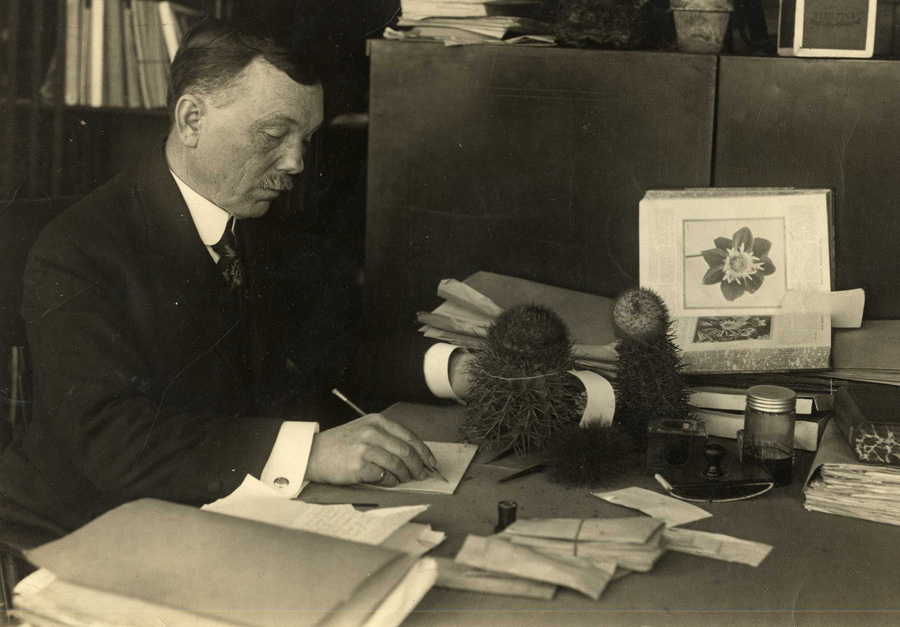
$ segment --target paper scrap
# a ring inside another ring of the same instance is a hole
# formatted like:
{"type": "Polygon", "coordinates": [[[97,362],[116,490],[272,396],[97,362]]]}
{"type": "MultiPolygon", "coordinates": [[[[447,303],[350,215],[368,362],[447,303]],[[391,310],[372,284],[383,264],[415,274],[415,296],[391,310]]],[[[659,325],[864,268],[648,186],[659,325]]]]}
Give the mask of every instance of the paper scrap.
{"type": "Polygon", "coordinates": [[[437,468],[447,480],[447,483],[436,477],[431,477],[421,480],[414,480],[391,487],[386,487],[368,484],[359,484],[364,487],[403,492],[419,492],[445,494],[453,494],[458,486],[478,449],[475,445],[460,443],[434,442],[426,442],[437,460],[437,468]]]}
{"type": "Polygon", "coordinates": [[[832,328],[861,328],[865,299],[865,291],[861,289],[856,289],[831,292],[792,290],[787,291],[781,302],[781,311],[788,313],[830,313],[832,322],[832,328]]]}
{"type": "Polygon", "coordinates": [[[13,592],[17,595],[22,596],[26,596],[37,593],[44,589],[56,579],[56,575],[47,569],[41,568],[21,579],[16,585],[13,592]]]}
{"type": "Polygon", "coordinates": [[[423,555],[443,542],[446,537],[446,533],[433,530],[430,525],[419,523],[410,522],[403,525],[379,545],[398,550],[408,554],[418,556],[423,555]]]}
{"type": "Polygon", "coordinates": [[[440,281],[437,292],[438,295],[448,301],[476,311],[490,317],[494,317],[502,313],[502,309],[492,300],[468,285],[455,279],[445,279],[440,281]]]}
{"type": "Polygon", "coordinates": [[[569,372],[580,380],[585,388],[587,401],[580,422],[580,426],[584,427],[595,423],[601,426],[608,426],[612,424],[615,411],[615,393],[610,381],[595,372],[573,370],[569,372]]]}
{"type": "Polygon", "coordinates": [[[773,547],[763,543],[736,538],[726,535],[694,530],[669,528],[665,532],[665,539],[670,550],[729,562],[745,564],[756,567],[767,557],[773,547]]]}
{"type": "Polygon", "coordinates": [[[669,526],[675,526],[688,523],[710,517],[712,514],[698,507],[677,499],[642,488],[631,487],[603,493],[594,492],[593,495],[611,503],[639,510],[653,517],[664,521],[669,526]]]}
{"type": "Polygon", "coordinates": [[[552,599],[556,591],[556,585],[516,577],[480,569],[456,562],[449,558],[435,558],[439,566],[439,574],[436,586],[445,588],[483,593],[496,594],[548,600],[552,599]]]}
{"type": "Polygon", "coordinates": [[[430,506],[422,505],[378,509],[360,513],[350,505],[322,505],[287,499],[248,474],[239,488],[226,497],[204,506],[200,509],[216,513],[306,531],[366,544],[380,544],[401,527],[430,506]]]}
{"type": "Polygon", "coordinates": [[[457,562],[482,569],[559,585],[579,591],[595,601],[599,598],[615,571],[615,562],[596,562],[576,557],[560,556],[549,556],[527,548],[513,545],[502,540],[469,535],[456,557],[457,562]]]}

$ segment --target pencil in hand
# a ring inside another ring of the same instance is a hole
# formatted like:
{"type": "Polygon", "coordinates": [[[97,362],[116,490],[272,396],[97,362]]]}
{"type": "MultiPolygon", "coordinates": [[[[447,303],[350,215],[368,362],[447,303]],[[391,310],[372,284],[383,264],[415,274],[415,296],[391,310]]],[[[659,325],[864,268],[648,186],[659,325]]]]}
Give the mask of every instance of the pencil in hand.
{"type": "MultiPolygon", "coordinates": [[[[352,409],[360,416],[366,415],[366,413],[336,388],[332,389],[332,394],[333,394],[352,409]]],[[[450,483],[436,467],[430,467],[426,466],[430,473],[446,483],[450,483]]]]}

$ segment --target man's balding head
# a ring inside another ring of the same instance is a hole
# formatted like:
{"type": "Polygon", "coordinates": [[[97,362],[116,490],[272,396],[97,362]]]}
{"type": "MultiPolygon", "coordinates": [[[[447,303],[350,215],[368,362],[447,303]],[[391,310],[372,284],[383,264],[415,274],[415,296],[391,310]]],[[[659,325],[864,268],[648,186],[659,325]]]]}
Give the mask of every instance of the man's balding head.
{"type": "Polygon", "coordinates": [[[174,117],[174,111],[180,97],[192,92],[219,99],[227,98],[231,87],[253,60],[259,58],[286,74],[294,81],[302,85],[312,86],[320,84],[319,72],[314,57],[308,51],[293,48],[282,39],[252,24],[226,22],[209,18],[200,23],[187,33],[179,48],[171,67],[171,88],[168,101],[170,116],[174,117]]]}

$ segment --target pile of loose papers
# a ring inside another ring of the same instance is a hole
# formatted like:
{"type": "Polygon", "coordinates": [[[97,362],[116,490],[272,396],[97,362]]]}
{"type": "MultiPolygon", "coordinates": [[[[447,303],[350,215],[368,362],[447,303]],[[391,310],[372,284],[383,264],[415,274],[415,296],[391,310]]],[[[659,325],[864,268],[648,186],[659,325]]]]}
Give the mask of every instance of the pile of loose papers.
{"type": "Polygon", "coordinates": [[[826,427],[804,491],[805,500],[804,506],[809,510],[858,518],[900,526],[900,467],[860,462],[856,460],[849,446],[832,420],[826,427]]]}
{"type": "Polygon", "coordinates": [[[770,545],[720,534],[681,528],[680,525],[711,517],[710,513],[694,505],[643,488],[627,488],[594,495],[608,502],[642,511],[649,515],[617,518],[517,520],[502,532],[491,537],[469,536],[454,560],[438,559],[440,570],[437,587],[543,599],[551,599],[559,586],[579,592],[594,600],[598,599],[611,582],[630,573],[650,572],[666,550],[757,567],[773,549],[770,545]]]}
{"type": "Polygon", "coordinates": [[[431,312],[418,312],[417,318],[422,327],[418,330],[427,337],[474,349],[480,348],[488,327],[504,308],[514,305],[536,303],[553,309],[567,324],[573,337],[576,363],[580,368],[594,371],[606,376],[613,376],[617,354],[614,346],[615,336],[612,327],[612,299],[488,272],[478,272],[462,282],[452,279],[440,281],[437,294],[446,301],[431,312]]]}
{"type": "Polygon", "coordinates": [[[489,44],[534,44],[553,45],[556,41],[550,34],[550,25],[533,18],[540,14],[541,0],[401,0],[401,15],[396,29],[386,28],[384,36],[389,39],[441,41],[448,45],[489,44]]]}

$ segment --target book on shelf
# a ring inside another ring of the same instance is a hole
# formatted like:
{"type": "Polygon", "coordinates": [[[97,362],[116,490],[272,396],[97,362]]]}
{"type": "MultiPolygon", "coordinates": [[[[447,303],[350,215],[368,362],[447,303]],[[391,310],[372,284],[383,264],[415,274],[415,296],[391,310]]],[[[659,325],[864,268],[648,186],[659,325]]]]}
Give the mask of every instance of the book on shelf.
{"type": "Polygon", "coordinates": [[[89,99],[87,104],[94,107],[104,106],[104,64],[108,49],[104,47],[105,35],[106,0],[91,0],[91,13],[89,43],[90,41],[89,66],[89,80],[88,89],[89,99]]]}
{"type": "Polygon", "coordinates": [[[106,90],[104,104],[111,107],[126,107],[126,78],[124,40],[122,15],[123,11],[123,4],[117,0],[106,0],[106,17],[104,27],[105,34],[104,39],[107,43],[105,51],[105,69],[104,76],[106,90]]]}
{"type": "Polygon", "coordinates": [[[65,45],[61,52],[65,54],[63,99],[66,105],[159,108],[166,107],[169,82],[169,66],[186,31],[205,16],[204,12],[176,2],[151,0],[65,0],[65,45]]]}
{"type": "Polygon", "coordinates": [[[841,387],[835,394],[835,416],[834,421],[856,458],[862,462],[880,463],[900,466],[900,387],[860,382],[851,382],[841,387]]]}
{"type": "Polygon", "coordinates": [[[885,464],[859,463],[835,421],[830,421],[825,429],[819,448],[806,481],[804,492],[804,507],[809,510],[852,517],[900,526],[900,467],[885,464]]]}
{"type": "Polygon", "coordinates": [[[123,33],[123,41],[125,61],[126,95],[128,108],[141,108],[143,103],[141,91],[141,87],[137,64],[137,55],[133,27],[132,29],[133,17],[130,1],[123,5],[121,28],[123,33]]]}
{"type": "Polygon", "coordinates": [[[79,0],[66,0],[66,9],[65,24],[66,28],[64,94],[64,104],[72,106],[79,104],[80,67],[81,51],[81,23],[82,13],[79,0]]]}

